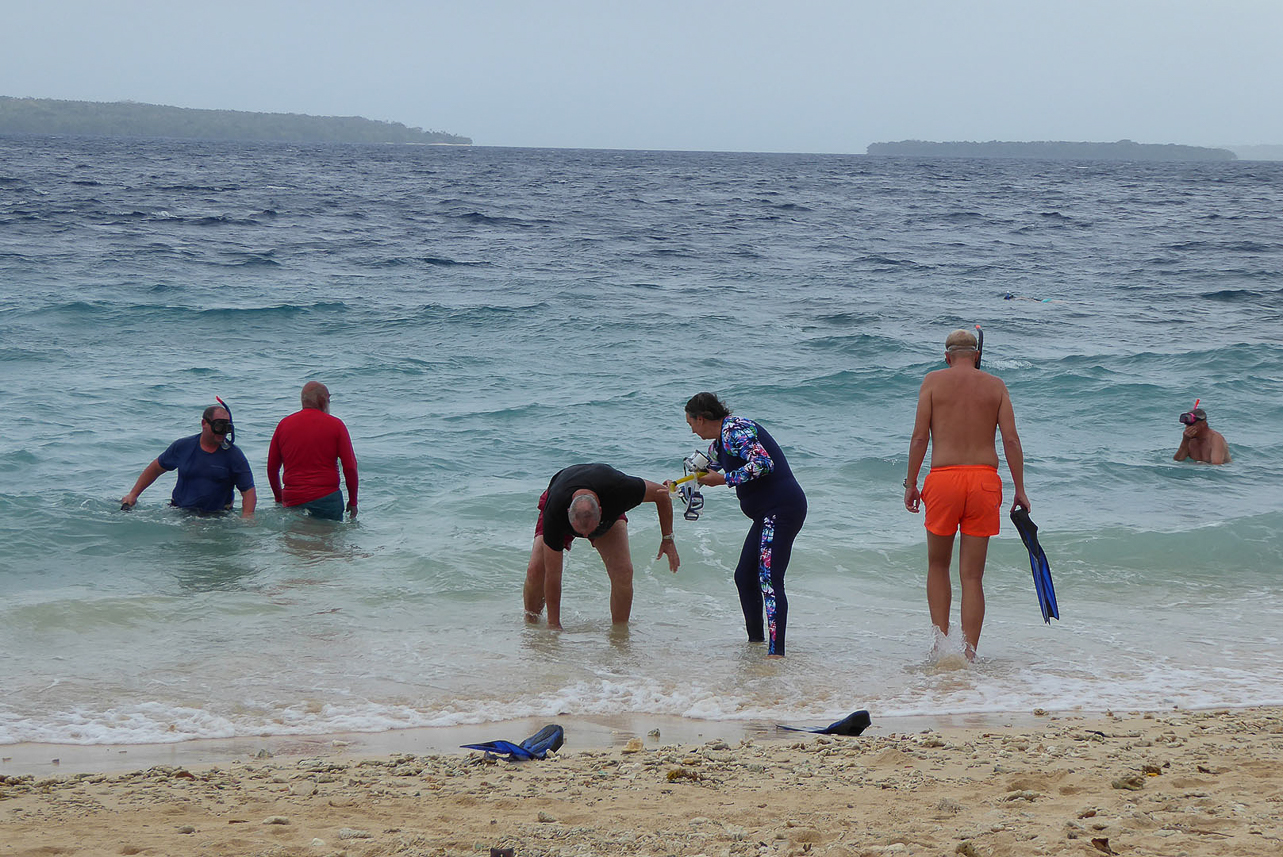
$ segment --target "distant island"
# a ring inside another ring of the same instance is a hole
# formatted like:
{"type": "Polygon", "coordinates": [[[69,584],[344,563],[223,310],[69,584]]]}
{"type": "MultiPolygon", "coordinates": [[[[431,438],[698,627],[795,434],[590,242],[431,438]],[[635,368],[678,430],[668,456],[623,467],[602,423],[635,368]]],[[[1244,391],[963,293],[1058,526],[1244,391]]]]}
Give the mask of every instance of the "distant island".
{"type": "Polygon", "coordinates": [[[1283,161],[1283,145],[1265,144],[1244,144],[1230,147],[1241,160],[1258,160],[1283,161]]]}
{"type": "Polygon", "coordinates": [[[933,158],[986,158],[1076,160],[1175,161],[1234,161],[1238,156],[1229,149],[1170,144],[1141,144],[1126,139],[1111,143],[1054,141],[1044,142],[935,142],[915,140],[875,143],[867,147],[867,155],[933,158]]]}
{"type": "Polygon", "coordinates": [[[143,137],[307,143],[379,143],[471,145],[468,137],[357,117],[328,117],[292,114],[182,108],[131,102],[89,102],[0,96],[0,134],[66,135],[120,137],[143,137]]]}

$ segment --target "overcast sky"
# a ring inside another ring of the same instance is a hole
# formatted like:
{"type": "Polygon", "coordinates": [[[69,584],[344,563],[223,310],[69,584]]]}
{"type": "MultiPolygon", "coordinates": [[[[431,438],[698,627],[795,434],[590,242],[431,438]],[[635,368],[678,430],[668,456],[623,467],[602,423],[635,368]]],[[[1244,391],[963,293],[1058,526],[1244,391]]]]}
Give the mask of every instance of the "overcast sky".
{"type": "Polygon", "coordinates": [[[130,100],[186,107],[362,116],[470,136],[480,145],[861,153],[870,142],[898,140],[1130,140],[1208,145],[1283,143],[1283,0],[679,0],[251,0],[114,0],[6,0],[0,20],[0,95],[98,101],[130,100]]]}

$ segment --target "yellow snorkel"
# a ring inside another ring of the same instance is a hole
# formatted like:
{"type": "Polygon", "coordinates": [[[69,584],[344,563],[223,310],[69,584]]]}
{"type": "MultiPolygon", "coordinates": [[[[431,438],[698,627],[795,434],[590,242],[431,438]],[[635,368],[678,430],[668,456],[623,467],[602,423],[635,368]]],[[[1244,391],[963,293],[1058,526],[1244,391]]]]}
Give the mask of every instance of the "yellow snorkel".
{"type": "Polygon", "coordinates": [[[682,484],[698,478],[700,476],[704,475],[709,471],[695,471],[675,480],[668,482],[670,492],[677,493],[682,484]]]}

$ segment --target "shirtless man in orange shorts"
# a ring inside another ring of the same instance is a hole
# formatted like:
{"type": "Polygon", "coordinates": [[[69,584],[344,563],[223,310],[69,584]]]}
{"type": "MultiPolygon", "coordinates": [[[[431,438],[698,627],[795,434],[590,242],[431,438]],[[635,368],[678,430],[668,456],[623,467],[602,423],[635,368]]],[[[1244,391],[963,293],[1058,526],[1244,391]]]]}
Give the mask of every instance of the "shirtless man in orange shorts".
{"type": "Polygon", "coordinates": [[[927,592],[931,621],[941,635],[948,635],[952,592],[950,570],[955,533],[962,532],[959,554],[961,588],[961,623],[967,658],[974,659],[986,610],[982,584],[989,537],[999,533],[1002,486],[994,440],[996,431],[1000,432],[1015,491],[1013,507],[1031,508],[1023,484],[1023,453],[1007,388],[1000,379],[978,369],[979,352],[975,335],[962,329],[951,332],[946,340],[945,360],[948,368],[928,373],[921,386],[910,447],[904,499],[905,508],[916,514],[925,503],[928,553],[927,592]],[[932,451],[931,466],[920,493],[916,482],[929,445],[932,451]]]}

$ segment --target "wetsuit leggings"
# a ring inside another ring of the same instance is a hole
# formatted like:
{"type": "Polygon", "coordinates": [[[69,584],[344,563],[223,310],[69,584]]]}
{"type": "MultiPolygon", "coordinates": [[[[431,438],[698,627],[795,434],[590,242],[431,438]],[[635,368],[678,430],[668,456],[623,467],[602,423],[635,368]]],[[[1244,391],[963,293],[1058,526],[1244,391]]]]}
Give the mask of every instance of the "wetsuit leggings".
{"type": "Polygon", "coordinates": [[[750,643],[768,641],[768,654],[784,656],[785,652],[785,637],[788,607],[784,586],[784,579],[794,540],[801,529],[805,518],[805,512],[790,512],[775,512],[755,521],[745,540],[734,577],[738,590],[750,643]],[[763,610],[765,606],[766,633],[763,627],[763,610]]]}

